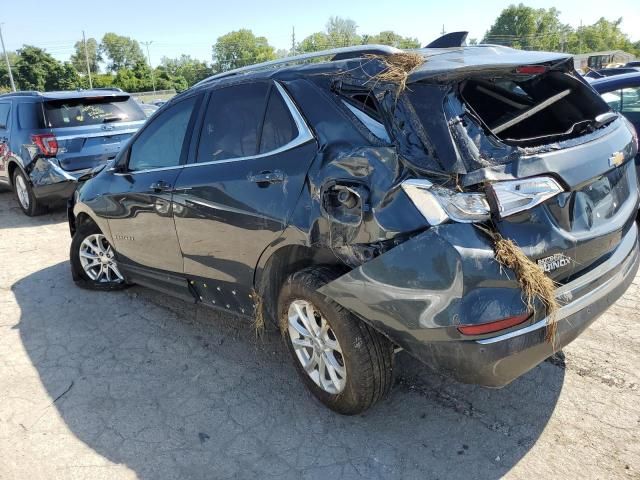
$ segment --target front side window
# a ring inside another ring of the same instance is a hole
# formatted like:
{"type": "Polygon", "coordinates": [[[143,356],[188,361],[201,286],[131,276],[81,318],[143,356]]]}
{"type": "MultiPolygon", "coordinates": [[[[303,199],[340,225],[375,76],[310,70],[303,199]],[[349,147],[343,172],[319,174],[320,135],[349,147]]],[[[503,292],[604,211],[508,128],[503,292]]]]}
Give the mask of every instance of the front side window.
{"type": "Polygon", "coordinates": [[[266,98],[270,86],[266,83],[250,83],[221,88],[212,92],[204,119],[197,156],[197,162],[201,163],[256,155],[258,150],[259,134],[264,114],[266,98]]]}
{"type": "Polygon", "coordinates": [[[602,93],[602,97],[612,110],[619,112],[621,108],[622,94],[621,90],[616,90],[608,92],[602,93]]]}
{"type": "Polygon", "coordinates": [[[135,171],[176,166],[180,164],[188,126],[196,101],[196,96],[192,96],[171,106],[152,119],[133,143],[130,150],[128,165],[129,171],[135,171]]]}

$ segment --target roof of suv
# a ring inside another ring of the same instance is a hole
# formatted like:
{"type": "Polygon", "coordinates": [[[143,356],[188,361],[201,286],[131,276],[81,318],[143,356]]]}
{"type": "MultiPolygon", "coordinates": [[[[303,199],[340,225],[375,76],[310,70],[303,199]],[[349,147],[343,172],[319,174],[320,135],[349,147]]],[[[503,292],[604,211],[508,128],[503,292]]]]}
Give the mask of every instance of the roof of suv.
{"type": "MultiPolygon", "coordinates": [[[[570,55],[553,52],[524,51],[497,45],[479,45],[473,46],[446,48],[426,48],[409,51],[425,55],[425,62],[411,74],[419,78],[445,73],[451,71],[497,67],[504,67],[560,61],[565,61],[570,55]]],[[[404,51],[384,45],[363,45],[315,52],[311,54],[300,55],[248,66],[214,75],[199,82],[193,88],[208,86],[214,82],[234,78],[266,78],[294,73],[301,75],[315,73],[319,70],[331,70],[340,71],[350,61],[363,58],[369,55],[388,55],[404,51]],[[320,59],[327,56],[329,60],[310,63],[310,59],[320,59]]]]}
{"type": "Polygon", "coordinates": [[[32,91],[25,91],[13,92],[0,95],[0,99],[7,98],[35,98],[48,100],[69,99],[73,99],[91,97],[114,97],[129,96],[128,93],[113,89],[114,90],[100,89],[92,89],[88,90],[53,91],[46,92],[32,91]]]}

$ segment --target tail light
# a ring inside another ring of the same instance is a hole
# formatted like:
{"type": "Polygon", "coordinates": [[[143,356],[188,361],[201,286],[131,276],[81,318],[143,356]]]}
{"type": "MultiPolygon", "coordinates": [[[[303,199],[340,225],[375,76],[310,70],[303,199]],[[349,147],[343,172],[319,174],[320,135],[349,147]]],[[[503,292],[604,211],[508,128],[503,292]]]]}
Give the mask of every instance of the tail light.
{"type": "Polygon", "coordinates": [[[47,133],[49,134],[35,134],[31,136],[32,141],[37,147],[39,151],[43,156],[48,157],[53,157],[57,155],[58,151],[58,143],[56,138],[54,134],[47,133]]]}
{"type": "Polygon", "coordinates": [[[528,74],[532,75],[545,73],[547,71],[547,67],[546,66],[538,65],[528,65],[524,66],[521,66],[516,68],[516,73],[521,74],[528,74]]]}
{"type": "Polygon", "coordinates": [[[480,324],[459,326],[458,331],[464,335],[479,335],[497,332],[520,324],[524,322],[530,318],[531,313],[527,312],[520,315],[509,317],[492,322],[480,324]]]}

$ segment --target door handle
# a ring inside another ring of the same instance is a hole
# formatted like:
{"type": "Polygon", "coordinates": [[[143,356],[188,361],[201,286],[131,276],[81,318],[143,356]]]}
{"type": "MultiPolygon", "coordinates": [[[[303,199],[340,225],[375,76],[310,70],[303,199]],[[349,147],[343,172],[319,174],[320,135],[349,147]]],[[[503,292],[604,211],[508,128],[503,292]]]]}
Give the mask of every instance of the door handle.
{"type": "Polygon", "coordinates": [[[268,184],[279,183],[284,182],[285,178],[284,173],[278,170],[272,171],[264,171],[260,173],[255,175],[251,175],[248,177],[249,181],[256,183],[261,186],[267,186],[268,184]]]}
{"type": "Polygon", "coordinates": [[[160,181],[155,182],[150,185],[150,189],[157,193],[162,192],[168,192],[172,190],[172,185],[164,181],[160,180],[160,181]]]}

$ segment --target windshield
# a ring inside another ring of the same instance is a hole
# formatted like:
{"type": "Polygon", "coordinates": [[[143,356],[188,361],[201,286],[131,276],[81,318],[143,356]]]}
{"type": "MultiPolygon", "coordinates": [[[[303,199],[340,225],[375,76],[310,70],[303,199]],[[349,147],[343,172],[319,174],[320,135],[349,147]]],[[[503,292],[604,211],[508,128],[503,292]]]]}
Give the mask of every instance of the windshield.
{"type": "Polygon", "coordinates": [[[83,126],[114,122],[124,122],[145,120],[145,114],[130,96],[120,96],[118,97],[100,97],[54,100],[45,102],[45,117],[47,127],[51,128],[83,126]]]}

